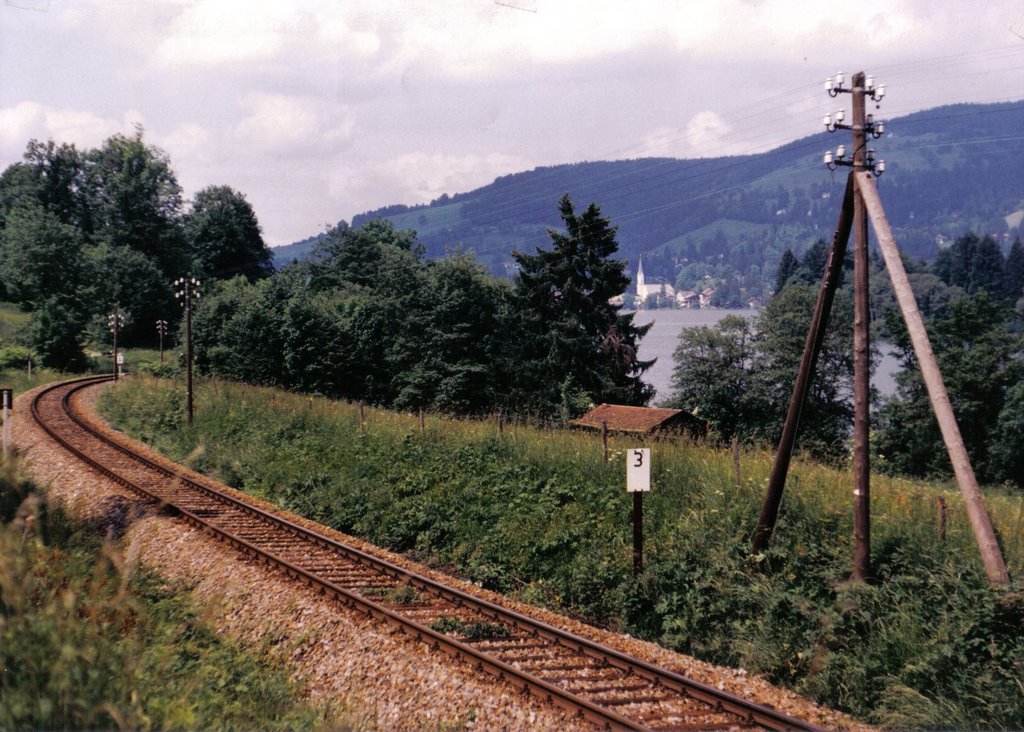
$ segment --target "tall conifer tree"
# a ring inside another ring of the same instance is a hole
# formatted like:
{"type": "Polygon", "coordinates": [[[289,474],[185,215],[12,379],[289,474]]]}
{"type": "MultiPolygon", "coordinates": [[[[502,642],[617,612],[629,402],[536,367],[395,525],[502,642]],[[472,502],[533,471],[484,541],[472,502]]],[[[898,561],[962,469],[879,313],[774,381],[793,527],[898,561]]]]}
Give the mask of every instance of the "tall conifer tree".
{"type": "Polygon", "coordinates": [[[639,378],[653,363],[638,359],[638,343],[650,326],[634,326],[632,314],[623,314],[613,299],[623,295],[630,282],[625,272],[627,261],[612,258],[618,250],[616,230],[593,203],[578,215],[568,194],[558,202],[565,232],[549,231],[553,249],[537,249],[535,254],[513,253],[521,270],[515,283],[524,332],[517,369],[517,401],[542,413],[560,413],[564,417],[576,416],[592,404],[603,402],[638,405],[647,403],[653,390],[639,378]]]}

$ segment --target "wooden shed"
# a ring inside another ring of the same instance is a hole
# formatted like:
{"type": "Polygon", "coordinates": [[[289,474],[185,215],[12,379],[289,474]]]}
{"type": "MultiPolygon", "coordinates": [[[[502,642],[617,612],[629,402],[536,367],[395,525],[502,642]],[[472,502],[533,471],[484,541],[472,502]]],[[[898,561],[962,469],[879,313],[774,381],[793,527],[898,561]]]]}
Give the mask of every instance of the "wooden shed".
{"type": "Polygon", "coordinates": [[[685,432],[692,435],[701,434],[706,430],[703,422],[690,414],[678,409],[641,407],[605,404],[601,404],[569,424],[583,428],[600,430],[605,422],[609,431],[648,434],[660,432],[685,432]]]}

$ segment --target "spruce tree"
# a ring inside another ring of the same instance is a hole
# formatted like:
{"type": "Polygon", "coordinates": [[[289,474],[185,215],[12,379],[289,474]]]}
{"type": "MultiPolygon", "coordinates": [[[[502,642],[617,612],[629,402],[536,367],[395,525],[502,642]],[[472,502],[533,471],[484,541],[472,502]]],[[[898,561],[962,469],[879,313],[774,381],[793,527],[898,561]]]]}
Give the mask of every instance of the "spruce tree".
{"type": "Polygon", "coordinates": [[[611,301],[624,294],[629,284],[625,260],[611,258],[617,253],[616,230],[593,203],[578,215],[568,194],[558,202],[565,232],[549,231],[553,249],[537,249],[535,254],[513,253],[520,269],[516,282],[516,296],[522,333],[513,406],[571,418],[600,402],[641,405],[648,401],[653,390],[640,379],[653,362],[640,361],[637,354],[639,341],[651,326],[634,326],[632,314],[621,314],[622,306],[611,301]]]}

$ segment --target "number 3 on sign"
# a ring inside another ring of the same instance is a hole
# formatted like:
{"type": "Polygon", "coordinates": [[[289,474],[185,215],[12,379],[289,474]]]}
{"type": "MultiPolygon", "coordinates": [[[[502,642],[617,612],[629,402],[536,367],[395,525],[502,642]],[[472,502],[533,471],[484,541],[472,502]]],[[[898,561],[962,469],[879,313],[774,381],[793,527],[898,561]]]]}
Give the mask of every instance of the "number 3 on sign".
{"type": "Polygon", "coordinates": [[[638,448],[626,450],[627,464],[626,470],[627,486],[627,492],[643,492],[650,491],[650,448],[638,448]]]}

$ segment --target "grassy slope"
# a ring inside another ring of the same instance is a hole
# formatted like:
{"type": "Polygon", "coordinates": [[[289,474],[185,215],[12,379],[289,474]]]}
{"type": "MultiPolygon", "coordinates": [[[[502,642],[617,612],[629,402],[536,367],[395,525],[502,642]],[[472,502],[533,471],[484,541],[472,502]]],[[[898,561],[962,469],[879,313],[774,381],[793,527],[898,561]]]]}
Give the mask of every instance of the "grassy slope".
{"type": "Polygon", "coordinates": [[[299,691],[290,681],[284,664],[267,649],[245,650],[215,634],[187,601],[187,588],[168,586],[157,577],[138,572],[126,577],[121,572],[124,560],[115,544],[102,545],[94,534],[72,525],[59,510],[49,509],[33,487],[5,466],[0,482],[0,729],[311,729],[323,724],[324,713],[298,699],[299,691]],[[26,517],[31,517],[31,529],[26,529],[26,517]]]}
{"type": "MultiPolygon", "coordinates": [[[[766,555],[751,557],[747,548],[771,465],[768,453],[744,454],[742,481],[734,481],[730,456],[702,446],[654,443],[653,492],[645,498],[647,566],[639,580],[631,578],[629,500],[623,489],[622,454],[638,440],[613,439],[613,462],[603,463],[595,436],[515,427],[498,440],[494,424],[429,418],[422,438],[413,418],[371,410],[366,434],[360,434],[354,406],[224,383],[200,386],[196,426],[181,427],[180,392],[167,382],[124,383],[105,398],[103,407],[119,426],[229,483],[338,528],[459,571],[488,586],[564,610],[717,662],[741,665],[866,720],[904,727],[1024,727],[1024,639],[1018,631],[1024,621],[1021,593],[994,594],[986,588],[970,529],[956,493],[950,487],[876,477],[873,489],[873,583],[864,586],[847,583],[851,550],[850,475],[803,462],[794,466],[775,543],[766,555]],[[946,541],[935,536],[935,497],[942,494],[951,508],[946,541]]],[[[988,497],[1013,575],[1024,573],[1024,514],[1020,496],[994,493],[988,497]]]]}
{"type": "Polygon", "coordinates": [[[26,326],[30,318],[30,314],[19,309],[17,306],[10,303],[0,303],[0,344],[9,344],[20,329],[26,326]]]}

